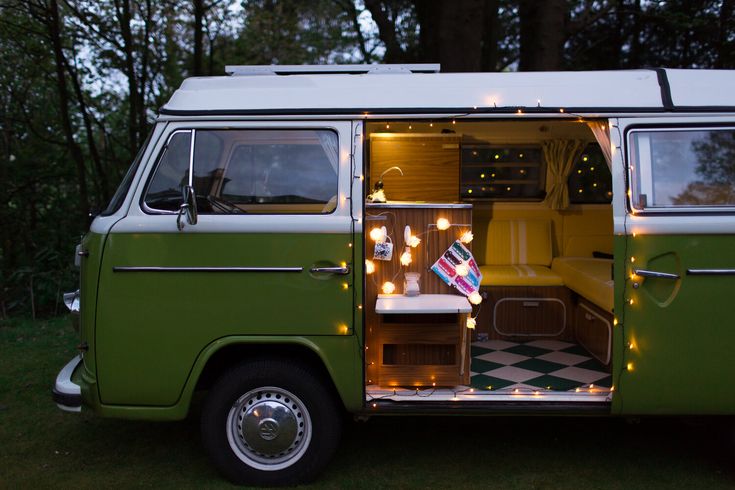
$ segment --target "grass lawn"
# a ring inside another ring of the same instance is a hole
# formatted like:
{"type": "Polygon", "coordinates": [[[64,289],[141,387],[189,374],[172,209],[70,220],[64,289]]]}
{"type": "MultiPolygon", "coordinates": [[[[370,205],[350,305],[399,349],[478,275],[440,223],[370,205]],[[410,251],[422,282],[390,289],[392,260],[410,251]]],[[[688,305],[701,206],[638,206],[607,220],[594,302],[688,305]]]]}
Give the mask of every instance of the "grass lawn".
{"type": "MultiPolygon", "coordinates": [[[[338,454],[314,488],[509,488],[532,489],[662,489],[735,488],[733,430],[726,420],[707,421],[672,419],[645,420],[638,425],[615,419],[577,418],[442,418],[375,418],[365,423],[348,423],[338,454]]],[[[171,423],[152,423],[102,419],[89,412],[78,414],[62,413],[50,400],[50,388],[57,372],[74,353],[76,338],[66,320],[43,321],[7,321],[0,324],[0,488],[99,487],[231,488],[213,469],[200,446],[196,409],[186,421],[171,423]]],[[[723,389],[731,388],[723,381],[723,389]]]]}

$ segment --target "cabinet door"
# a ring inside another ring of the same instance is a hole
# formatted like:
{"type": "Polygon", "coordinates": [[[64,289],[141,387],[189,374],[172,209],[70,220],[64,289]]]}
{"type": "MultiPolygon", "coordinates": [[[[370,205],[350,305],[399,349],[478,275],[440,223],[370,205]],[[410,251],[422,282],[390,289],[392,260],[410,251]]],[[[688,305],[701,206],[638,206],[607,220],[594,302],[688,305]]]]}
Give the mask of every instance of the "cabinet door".
{"type": "Polygon", "coordinates": [[[370,185],[374,186],[384,172],[391,167],[399,166],[404,175],[394,171],[386,174],[382,179],[386,196],[389,201],[457,202],[459,197],[460,136],[429,135],[423,134],[409,135],[383,134],[379,133],[370,135],[370,185]]]}

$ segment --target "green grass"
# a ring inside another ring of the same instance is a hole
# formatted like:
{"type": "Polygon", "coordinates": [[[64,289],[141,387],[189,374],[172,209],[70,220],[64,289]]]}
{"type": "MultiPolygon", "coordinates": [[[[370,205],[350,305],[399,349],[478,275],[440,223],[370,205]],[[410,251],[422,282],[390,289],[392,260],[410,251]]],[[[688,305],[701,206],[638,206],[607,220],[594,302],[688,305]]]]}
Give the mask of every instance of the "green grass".
{"type": "MultiPolygon", "coordinates": [[[[635,425],[616,419],[572,418],[427,417],[423,418],[374,418],[366,423],[349,423],[337,455],[314,488],[399,488],[658,489],[734,488],[732,429],[725,420],[706,421],[671,419],[651,419],[635,425]]],[[[50,387],[57,372],[74,353],[76,338],[66,320],[38,321],[11,321],[0,324],[0,488],[99,487],[231,488],[211,467],[200,445],[196,410],[185,422],[157,423],[103,419],[91,413],[71,414],[60,412],[50,400],[50,387]]]]}

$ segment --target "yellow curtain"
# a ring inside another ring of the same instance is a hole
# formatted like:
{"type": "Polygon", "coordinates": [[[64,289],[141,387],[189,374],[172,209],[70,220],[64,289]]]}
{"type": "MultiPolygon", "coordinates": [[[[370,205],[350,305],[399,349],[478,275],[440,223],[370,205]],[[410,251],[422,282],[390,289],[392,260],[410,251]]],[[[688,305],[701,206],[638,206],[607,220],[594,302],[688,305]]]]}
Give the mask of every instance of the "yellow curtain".
{"type": "Polygon", "coordinates": [[[546,201],[552,209],[558,210],[565,209],[569,206],[568,186],[567,181],[576,160],[580,155],[587,144],[581,140],[548,140],[543,142],[543,152],[549,170],[548,174],[551,180],[550,184],[549,191],[546,197],[546,201]]]}

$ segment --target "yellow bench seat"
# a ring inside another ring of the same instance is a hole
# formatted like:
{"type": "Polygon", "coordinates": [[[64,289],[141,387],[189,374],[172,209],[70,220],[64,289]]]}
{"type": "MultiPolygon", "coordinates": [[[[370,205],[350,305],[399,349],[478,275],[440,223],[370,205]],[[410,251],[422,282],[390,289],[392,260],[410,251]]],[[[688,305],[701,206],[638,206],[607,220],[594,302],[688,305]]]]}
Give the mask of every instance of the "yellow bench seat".
{"type": "Polygon", "coordinates": [[[578,257],[558,257],[553,259],[551,270],[560,276],[564,284],[570,289],[606,311],[613,312],[614,302],[614,282],[611,276],[611,268],[614,260],[605,259],[578,257]]]}
{"type": "Polygon", "coordinates": [[[563,278],[547,267],[535,265],[484,265],[479,267],[483,277],[481,282],[481,286],[564,286],[563,278]]]}

